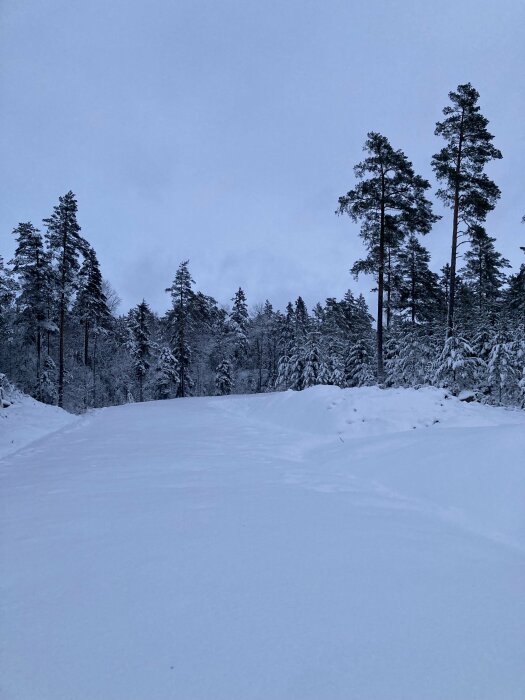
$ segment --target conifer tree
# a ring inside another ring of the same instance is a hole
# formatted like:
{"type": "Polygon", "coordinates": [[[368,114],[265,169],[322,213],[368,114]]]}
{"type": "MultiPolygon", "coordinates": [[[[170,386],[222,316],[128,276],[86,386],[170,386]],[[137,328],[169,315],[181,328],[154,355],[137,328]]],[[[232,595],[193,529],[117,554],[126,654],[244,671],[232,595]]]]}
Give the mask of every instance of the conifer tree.
{"type": "Polygon", "coordinates": [[[506,279],[503,269],[510,267],[510,263],[500,253],[496,251],[494,245],[495,239],[487,235],[485,229],[479,225],[474,225],[470,233],[470,249],[465,253],[464,257],[466,264],[462,274],[463,278],[469,283],[477,303],[477,309],[480,316],[500,298],[501,291],[506,279]]]}
{"type": "Polygon", "coordinates": [[[160,351],[155,365],[153,382],[154,386],[154,395],[156,399],[161,400],[170,399],[173,393],[176,389],[179,378],[179,369],[177,361],[169,347],[163,346],[160,351]]]}
{"type": "Polygon", "coordinates": [[[19,316],[21,322],[25,325],[27,334],[32,340],[36,349],[36,380],[37,398],[41,401],[42,332],[47,320],[53,283],[53,275],[48,254],[45,251],[41,234],[30,222],[21,223],[13,231],[17,241],[17,246],[13,261],[13,271],[18,275],[20,287],[20,294],[18,298],[19,316]]]}
{"type": "Polygon", "coordinates": [[[286,314],[281,319],[278,343],[279,353],[278,370],[275,387],[277,388],[286,389],[290,388],[291,382],[291,363],[294,351],[294,310],[290,301],[286,308],[286,314]]]}
{"type": "Polygon", "coordinates": [[[128,318],[129,339],[128,346],[132,359],[132,363],[133,371],[138,383],[139,397],[141,403],[144,399],[144,382],[151,364],[150,361],[152,352],[151,329],[152,314],[147,303],[144,300],[130,311],[128,318]]]}
{"type": "Polygon", "coordinates": [[[304,357],[303,378],[302,383],[304,388],[314,386],[322,383],[326,383],[328,376],[328,372],[325,361],[323,360],[320,345],[320,334],[317,328],[310,330],[304,350],[304,357]]]}
{"type": "Polygon", "coordinates": [[[13,353],[9,351],[9,347],[10,326],[13,326],[10,322],[10,313],[15,298],[15,294],[17,286],[10,269],[5,267],[3,258],[0,254],[0,364],[0,370],[7,372],[10,368],[10,360],[13,353]]]}
{"type": "Polygon", "coordinates": [[[345,377],[344,384],[347,387],[358,387],[372,384],[374,380],[373,361],[374,361],[372,349],[364,339],[360,339],[355,343],[350,345],[345,358],[344,373],[345,377]]]}
{"type": "Polygon", "coordinates": [[[87,246],[83,263],[79,273],[79,288],[75,305],[77,314],[84,327],[84,365],[89,365],[89,334],[91,329],[97,329],[98,326],[107,324],[111,316],[103,289],[103,282],[96,253],[91,246],[87,246]]]}
{"type": "Polygon", "coordinates": [[[464,338],[454,335],[449,335],[437,360],[434,378],[437,385],[450,389],[453,394],[458,395],[463,389],[472,390],[476,385],[476,376],[483,366],[481,359],[476,354],[471,344],[464,338]]]}
{"type": "Polygon", "coordinates": [[[233,344],[234,356],[238,362],[245,356],[248,348],[248,342],[247,333],[249,317],[245,293],[240,286],[232,299],[233,305],[229,318],[229,322],[233,338],[233,344]]]}
{"type": "Polygon", "coordinates": [[[410,233],[418,232],[424,234],[428,232],[437,217],[432,214],[431,204],[424,195],[430,185],[427,180],[415,174],[413,167],[401,150],[395,151],[385,137],[375,132],[369,132],[364,148],[368,156],[353,169],[359,183],[345,195],[339,198],[338,214],[346,213],[355,221],[361,221],[361,235],[369,251],[369,262],[378,281],[377,328],[377,380],[382,383],[384,377],[383,346],[383,316],[387,243],[392,247],[410,233]]]}
{"type": "Polygon", "coordinates": [[[487,129],[488,121],[480,112],[480,108],[478,104],[479,94],[470,83],[459,85],[456,91],[448,93],[451,104],[443,108],[444,120],[436,124],[435,135],[443,137],[446,143],[440,152],[433,156],[432,165],[437,178],[442,186],[437,192],[438,196],[453,212],[450,272],[450,285],[447,316],[447,334],[452,334],[454,327],[454,312],[455,308],[457,252],[461,224],[465,225],[465,232],[469,234],[473,226],[484,222],[488,213],[493,209],[500,195],[499,187],[483,172],[487,163],[494,159],[500,159],[503,155],[492,144],[493,136],[487,129]]]}
{"type": "Polygon", "coordinates": [[[179,367],[179,378],[176,398],[188,396],[193,386],[190,370],[192,355],[190,344],[190,334],[193,326],[192,309],[192,303],[195,297],[192,287],[194,282],[189,271],[189,260],[180,263],[171,287],[165,290],[171,294],[173,308],[169,318],[173,330],[172,337],[172,350],[179,367]]]}
{"type": "Polygon", "coordinates": [[[436,314],[436,308],[439,302],[438,276],[429,269],[430,255],[426,248],[417,240],[416,236],[412,234],[408,238],[406,242],[399,252],[396,267],[396,275],[399,287],[399,295],[396,301],[396,307],[403,315],[407,313],[413,327],[416,323],[429,322],[436,314]]]}
{"type": "Polygon", "coordinates": [[[219,396],[231,394],[233,386],[232,369],[230,361],[225,358],[219,364],[216,369],[215,382],[216,389],[219,396]]]}
{"type": "Polygon", "coordinates": [[[85,252],[87,244],[80,234],[80,227],[77,221],[77,202],[74,193],[70,191],[63,196],[59,198],[59,204],[55,207],[52,215],[43,221],[47,228],[46,236],[49,250],[53,257],[57,267],[58,309],[59,319],[59,357],[58,380],[58,405],[62,408],[64,400],[64,382],[65,366],[64,362],[65,340],[65,326],[66,312],[73,292],[77,284],[77,275],[79,268],[79,256],[85,252]]]}
{"type": "Polygon", "coordinates": [[[507,342],[496,342],[492,348],[489,357],[487,367],[488,383],[492,390],[496,394],[498,403],[502,404],[502,396],[506,389],[514,378],[514,373],[513,356],[511,343],[507,342]]]}

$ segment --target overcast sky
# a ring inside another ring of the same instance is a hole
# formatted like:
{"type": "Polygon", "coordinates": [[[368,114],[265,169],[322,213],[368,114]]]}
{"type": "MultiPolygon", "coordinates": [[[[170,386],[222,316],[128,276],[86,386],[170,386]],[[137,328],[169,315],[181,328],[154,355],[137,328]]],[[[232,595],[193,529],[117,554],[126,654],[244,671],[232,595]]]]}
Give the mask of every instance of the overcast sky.
{"type": "MultiPolygon", "coordinates": [[[[334,214],[338,197],[354,185],[352,166],[360,159],[367,130],[381,131],[412,160],[417,171],[433,181],[429,159],[443,144],[432,134],[451,89],[469,80],[481,94],[480,104],[504,158],[489,169],[502,191],[502,199],[487,221],[487,231],[498,239],[498,248],[517,266],[522,261],[525,229],[519,222],[525,211],[525,40],[525,3],[521,0],[317,0],[0,0],[0,159],[1,163],[0,252],[8,259],[14,250],[11,232],[19,221],[31,220],[37,227],[69,188],[77,194],[82,232],[98,253],[103,273],[123,299],[122,312],[144,298],[159,312],[168,308],[167,288],[180,261],[187,259],[198,288],[225,304],[241,284],[251,305],[268,298],[279,308],[301,294],[310,306],[328,296],[341,296],[348,287],[368,293],[370,281],[354,282],[348,269],[362,253],[357,224],[334,214]]],[[[436,271],[447,261],[452,215],[436,207],[445,217],[426,238],[436,271]]]]}

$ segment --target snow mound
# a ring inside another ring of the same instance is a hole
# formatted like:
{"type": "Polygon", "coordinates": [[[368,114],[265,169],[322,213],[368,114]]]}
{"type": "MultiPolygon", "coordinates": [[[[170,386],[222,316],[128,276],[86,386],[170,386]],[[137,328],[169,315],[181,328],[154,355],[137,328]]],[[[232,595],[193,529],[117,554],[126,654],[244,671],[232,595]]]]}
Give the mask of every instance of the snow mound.
{"type": "Polygon", "coordinates": [[[249,400],[245,397],[231,397],[225,405],[229,411],[242,414],[246,417],[313,434],[339,435],[345,438],[376,436],[423,428],[446,428],[486,427],[507,424],[525,423],[525,414],[521,410],[491,407],[477,403],[465,403],[444,390],[430,387],[418,389],[381,389],[377,387],[342,389],[332,386],[316,386],[300,392],[289,391],[255,397],[249,400]]]}
{"type": "Polygon", "coordinates": [[[60,408],[42,403],[13,389],[9,395],[10,406],[0,409],[0,459],[20,449],[30,443],[62,428],[79,419],[79,417],[71,414],[60,408]]]}

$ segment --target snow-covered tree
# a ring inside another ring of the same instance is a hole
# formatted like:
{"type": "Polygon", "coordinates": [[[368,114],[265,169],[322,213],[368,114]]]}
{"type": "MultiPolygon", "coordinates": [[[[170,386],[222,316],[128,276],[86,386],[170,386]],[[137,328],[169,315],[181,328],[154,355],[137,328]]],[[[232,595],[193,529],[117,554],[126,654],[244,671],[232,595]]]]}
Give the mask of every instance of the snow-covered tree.
{"type": "Polygon", "coordinates": [[[373,352],[368,342],[364,339],[361,339],[349,346],[345,359],[344,374],[344,382],[346,387],[358,387],[373,384],[374,380],[374,359],[373,352]]]}
{"type": "Polygon", "coordinates": [[[80,234],[80,227],[77,221],[77,201],[74,192],[70,191],[63,196],[59,198],[59,204],[55,206],[52,215],[43,221],[47,228],[46,236],[49,250],[55,263],[58,295],[59,339],[58,398],[58,405],[62,407],[64,402],[65,352],[65,334],[66,312],[69,306],[73,292],[78,284],[79,256],[85,253],[87,246],[86,242],[80,234]]]}
{"type": "Polygon", "coordinates": [[[179,369],[179,378],[176,397],[184,397],[190,395],[193,385],[193,381],[190,371],[192,356],[192,350],[190,344],[190,337],[193,327],[192,307],[195,297],[192,287],[194,282],[189,271],[189,260],[180,263],[171,287],[166,290],[171,294],[172,302],[172,310],[169,321],[172,329],[172,351],[177,361],[179,369]]]}
{"type": "Polygon", "coordinates": [[[233,386],[232,369],[231,362],[227,359],[223,359],[216,368],[215,379],[215,384],[218,396],[227,395],[231,394],[233,386]]]}
{"type": "Polygon", "coordinates": [[[473,390],[477,385],[477,379],[483,366],[481,359],[477,357],[471,344],[465,339],[456,335],[450,335],[446,340],[442,351],[436,362],[434,380],[438,385],[449,389],[454,395],[458,395],[462,390],[473,390]]]}
{"type": "Polygon", "coordinates": [[[143,392],[145,380],[151,365],[152,344],[151,337],[151,329],[152,313],[144,299],[138,306],[131,310],[128,316],[128,328],[129,332],[128,347],[132,360],[133,372],[138,383],[139,400],[141,403],[144,399],[144,392],[143,392]]]}
{"type": "Polygon", "coordinates": [[[179,368],[178,363],[170,348],[164,345],[160,350],[154,367],[153,388],[153,394],[155,398],[161,400],[166,399],[170,399],[176,391],[179,378],[179,368]]]}

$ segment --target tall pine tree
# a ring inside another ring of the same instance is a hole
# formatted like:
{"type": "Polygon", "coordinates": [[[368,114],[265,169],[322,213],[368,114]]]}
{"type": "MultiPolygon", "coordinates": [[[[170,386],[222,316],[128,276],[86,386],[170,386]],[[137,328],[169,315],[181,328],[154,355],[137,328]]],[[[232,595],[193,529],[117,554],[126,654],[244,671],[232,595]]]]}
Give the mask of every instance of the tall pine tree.
{"type": "Polygon", "coordinates": [[[388,242],[390,248],[411,233],[418,232],[424,234],[428,232],[437,217],[433,215],[430,201],[424,195],[430,185],[428,181],[415,174],[412,164],[401,150],[394,150],[386,137],[374,132],[369,132],[364,147],[367,157],[353,169],[359,183],[345,195],[340,197],[337,213],[346,213],[355,221],[361,221],[361,235],[369,251],[369,262],[378,281],[377,326],[377,380],[382,383],[384,376],[383,347],[383,316],[385,281],[385,257],[388,242]]]}
{"type": "Polygon", "coordinates": [[[47,235],[48,247],[54,259],[57,269],[59,328],[59,358],[58,381],[58,405],[62,408],[64,401],[65,345],[65,327],[66,313],[73,293],[77,285],[79,266],[79,256],[85,252],[87,247],[86,241],[80,235],[80,227],[77,221],[77,199],[71,190],[63,196],[59,198],[59,204],[55,207],[52,215],[43,221],[47,228],[47,235]]]}
{"type": "Polygon", "coordinates": [[[449,93],[450,104],[443,109],[444,120],[436,124],[435,134],[443,138],[447,144],[432,158],[432,166],[438,180],[443,185],[437,192],[438,196],[453,212],[450,272],[450,287],[448,296],[447,329],[448,337],[453,333],[456,292],[456,275],[458,240],[460,233],[460,224],[465,225],[465,233],[469,233],[474,225],[484,222],[488,213],[493,209],[500,195],[500,189],[484,172],[485,165],[492,160],[501,158],[503,154],[492,144],[493,136],[487,129],[488,120],[482,115],[478,104],[479,94],[469,83],[458,86],[457,90],[449,93]]]}

